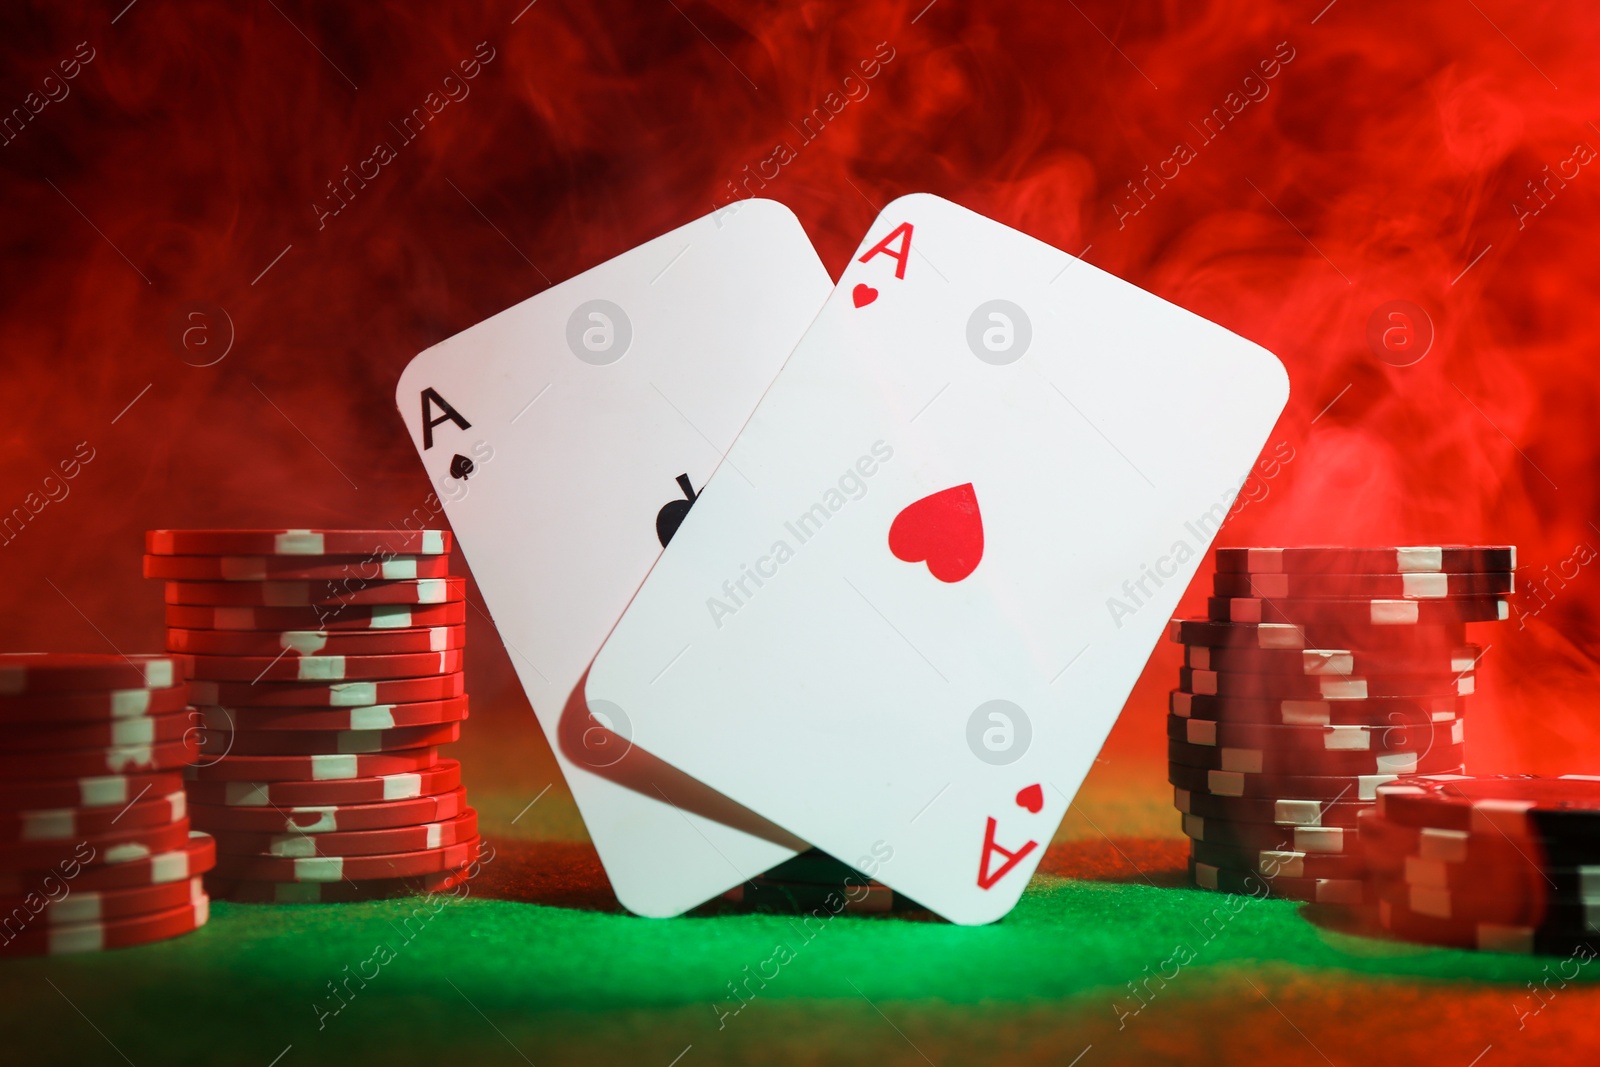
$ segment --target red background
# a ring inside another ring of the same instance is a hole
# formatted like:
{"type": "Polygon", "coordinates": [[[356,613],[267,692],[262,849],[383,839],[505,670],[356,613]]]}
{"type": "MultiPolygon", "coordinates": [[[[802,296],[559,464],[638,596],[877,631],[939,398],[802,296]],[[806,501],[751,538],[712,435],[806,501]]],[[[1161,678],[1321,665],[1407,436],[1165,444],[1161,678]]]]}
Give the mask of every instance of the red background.
{"type": "MultiPolygon", "coordinates": [[[[1270,348],[1288,365],[1294,394],[1270,445],[1293,453],[1222,533],[1220,544],[1515,542],[1524,589],[1566,570],[1542,598],[1518,595],[1519,620],[1478,629],[1488,645],[1471,739],[1473,770],[1600,771],[1593,701],[1599,631],[1587,545],[1600,544],[1595,483],[1596,371],[1588,320],[1600,268],[1592,251],[1600,180],[1585,166],[1535,200],[1527,184],[1599,140],[1595,63],[1600,22],[1586,6],[1494,0],[1044,4],[576,2],[201,5],[110,0],[106,4],[12,6],[0,19],[0,113],[63,90],[0,146],[4,406],[0,509],[21,508],[82,441],[96,457],[0,548],[7,600],[0,643],[13,649],[150,650],[161,645],[160,591],[138,573],[142,531],[152,527],[389,527],[420,506],[429,489],[391,401],[393,382],[413,354],[513,303],[708,211],[783,141],[795,154],[761,192],[794,208],[835,275],[881,204],[905,192],[932,191],[1052,243],[1270,348]],[[315,204],[433,91],[482,41],[494,54],[468,88],[320,228],[315,204]],[[1367,342],[1367,320],[1382,303],[1405,299],[1425,308],[1436,335],[1425,358],[1403,369],[1378,358],[1367,342]],[[1132,216],[1129,186],[1183,141],[1195,155],[1132,216]],[[855,94],[808,144],[795,128],[831,94],[855,94]],[[170,335],[193,300],[214,310],[187,350],[170,335]],[[71,81],[44,82],[82,43],[94,52],[71,81]],[[844,82],[885,47],[894,55],[870,81],[844,82]],[[1196,127],[1217,107],[1228,123],[1204,144],[1196,127]],[[1267,81],[1259,64],[1293,54],[1267,81]]],[[[480,775],[524,776],[550,764],[491,626],[473,616],[471,754],[480,775]]],[[[1162,644],[1104,754],[1113,767],[1161,763],[1163,693],[1175,679],[1176,648],[1162,644]]]]}

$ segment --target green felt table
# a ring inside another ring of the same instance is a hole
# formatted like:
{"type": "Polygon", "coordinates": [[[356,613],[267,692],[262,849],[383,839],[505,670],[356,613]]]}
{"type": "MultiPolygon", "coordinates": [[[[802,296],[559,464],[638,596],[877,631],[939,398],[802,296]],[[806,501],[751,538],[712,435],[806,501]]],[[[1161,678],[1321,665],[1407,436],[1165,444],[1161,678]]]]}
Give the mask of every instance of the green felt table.
{"type": "Polygon", "coordinates": [[[496,854],[463,900],[429,906],[416,899],[345,905],[260,906],[216,902],[209,927],[169,943],[93,956],[0,961],[9,1061],[21,1064],[569,1064],[795,1064],[1400,1063],[1549,1062],[1563,1050],[1595,1043],[1598,966],[1567,964],[1568,981],[1554,960],[1433,949],[1362,935],[1339,910],[1222,896],[1184,886],[1184,845],[1157,766],[1091,775],[1018,908],[1000,924],[961,929],[920,913],[810,920],[715,906],[676,920],[643,920],[620,911],[568,798],[553,793],[531,809],[513,793],[475,795],[496,854]]]}

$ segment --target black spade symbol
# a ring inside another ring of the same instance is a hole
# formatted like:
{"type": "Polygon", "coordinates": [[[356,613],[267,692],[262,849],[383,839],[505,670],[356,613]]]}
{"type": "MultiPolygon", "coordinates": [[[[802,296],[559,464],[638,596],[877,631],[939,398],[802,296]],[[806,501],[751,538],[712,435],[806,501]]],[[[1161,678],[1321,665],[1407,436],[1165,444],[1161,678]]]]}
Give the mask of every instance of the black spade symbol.
{"type": "Polygon", "coordinates": [[[464,480],[468,479],[475,469],[475,465],[472,460],[462,454],[456,454],[451,461],[450,470],[451,476],[457,479],[464,480]]]}
{"type": "Polygon", "coordinates": [[[697,498],[687,473],[677,476],[676,481],[686,499],[675,499],[662,506],[656,518],[656,532],[663,549],[667,546],[697,498]]]}

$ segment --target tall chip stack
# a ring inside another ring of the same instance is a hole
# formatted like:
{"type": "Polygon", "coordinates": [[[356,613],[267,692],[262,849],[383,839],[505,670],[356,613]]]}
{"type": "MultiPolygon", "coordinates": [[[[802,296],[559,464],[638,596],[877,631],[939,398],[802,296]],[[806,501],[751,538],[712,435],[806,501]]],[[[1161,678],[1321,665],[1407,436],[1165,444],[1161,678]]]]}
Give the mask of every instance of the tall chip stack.
{"type": "Polygon", "coordinates": [[[1600,780],[1592,776],[1543,776],[1420,777],[1378,786],[1376,807],[1360,816],[1360,837],[1371,872],[1379,925],[1395,937],[1431,944],[1494,951],[1571,956],[1580,967],[1600,951],[1600,780]]]}
{"type": "Polygon", "coordinates": [[[1461,773],[1465,764],[1465,711],[1482,649],[1466,641],[1466,624],[1507,619],[1516,551],[1503,545],[1381,548],[1328,547],[1219,549],[1207,619],[1173,621],[1170,636],[1185,647],[1185,661],[1167,716],[1169,777],[1191,846],[1190,874],[1204,888],[1338,904],[1365,904],[1375,895],[1357,833],[1359,817],[1376,803],[1378,785],[1415,775],[1461,773]]]}
{"type": "Polygon", "coordinates": [[[144,574],[165,581],[167,646],[192,661],[192,700],[202,719],[200,756],[185,771],[191,819],[217,839],[217,864],[206,885],[219,898],[252,902],[326,902],[374,899],[449,888],[477,857],[477,813],[467,806],[458,761],[440,757],[439,746],[455,741],[468,714],[463,672],[465,621],[464,578],[448,576],[451,535],[440,531],[281,530],[159,530],[147,532],[144,574]]]}
{"type": "Polygon", "coordinates": [[[0,956],[68,954],[142,945],[186,934],[207,923],[210,904],[199,877],[211,867],[216,851],[209,835],[191,831],[180,770],[196,755],[184,656],[0,654],[0,722],[6,731],[6,748],[0,755],[0,956]]]}

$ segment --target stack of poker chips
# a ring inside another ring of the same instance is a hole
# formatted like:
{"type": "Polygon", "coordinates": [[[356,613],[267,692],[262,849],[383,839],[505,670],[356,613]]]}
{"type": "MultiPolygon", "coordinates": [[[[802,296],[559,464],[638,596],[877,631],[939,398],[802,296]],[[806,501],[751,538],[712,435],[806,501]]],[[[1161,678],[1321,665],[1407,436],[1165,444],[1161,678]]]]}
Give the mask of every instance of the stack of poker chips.
{"type": "MultiPolygon", "coordinates": [[[[793,913],[868,914],[886,913],[896,909],[897,897],[893,890],[820,850],[810,849],[795,856],[774,868],[735,887],[723,895],[724,900],[743,905],[750,910],[793,913]]],[[[909,903],[898,897],[901,904],[909,903]]]]}
{"type": "Polygon", "coordinates": [[[380,898],[449,887],[477,857],[477,815],[467,804],[457,761],[439,757],[438,746],[455,741],[468,710],[463,681],[464,579],[447,576],[450,535],[440,531],[149,531],[144,575],[164,579],[168,649],[185,653],[193,664],[192,700],[202,719],[200,757],[185,772],[192,820],[216,837],[218,859],[207,885],[220,898],[260,902],[321,902],[380,898]]]}
{"type": "Polygon", "coordinates": [[[1325,903],[1360,904],[1371,896],[1356,830],[1360,814],[1373,806],[1379,784],[1413,775],[1461,772],[1464,765],[1464,712],[1482,649],[1466,642],[1465,624],[1507,619],[1515,564],[1514,547],[1457,547],[1219,549],[1207,620],[1173,621],[1170,637],[1186,647],[1179,688],[1171,694],[1168,719],[1169,777],[1191,846],[1190,877],[1205,889],[1261,894],[1265,884],[1277,896],[1325,903]]]}
{"type": "Polygon", "coordinates": [[[1600,945],[1600,779],[1590,776],[1541,777],[1533,776],[1426,776],[1378,786],[1376,807],[1360,817],[1360,838],[1371,872],[1380,925],[1395,937],[1432,944],[1508,952],[1593,956],[1600,945]]]}
{"type": "Polygon", "coordinates": [[[208,835],[190,831],[181,770],[196,754],[184,657],[56,654],[0,654],[0,720],[7,742],[0,756],[0,956],[65,954],[134,946],[176,937],[206,924],[210,905],[200,877],[215,861],[214,843],[208,835]]]}

